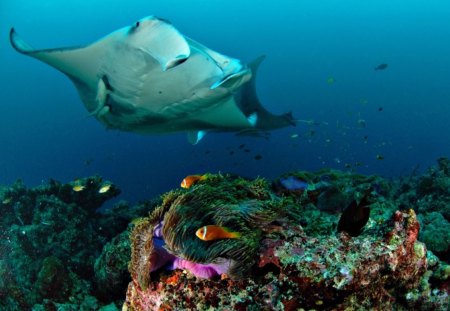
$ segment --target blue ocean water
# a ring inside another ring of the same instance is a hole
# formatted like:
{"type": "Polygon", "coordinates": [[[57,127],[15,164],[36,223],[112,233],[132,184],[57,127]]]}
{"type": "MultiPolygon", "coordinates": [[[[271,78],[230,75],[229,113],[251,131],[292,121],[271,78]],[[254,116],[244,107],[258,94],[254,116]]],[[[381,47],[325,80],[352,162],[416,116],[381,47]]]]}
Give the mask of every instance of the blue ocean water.
{"type": "Polygon", "coordinates": [[[123,191],[121,198],[132,202],[151,197],[178,186],[185,175],[207,172],[230,172],[250,177],[259,176],[273,178],[284,172],[294,170],[315,170],[328,167],[390,177],[410,174],[416,168],[424,170],[442,156],[450,156],[450,40],[450,2],[442,0],[427,2],[415,0],[332,1],[300,0],[258,1],[219,0],[211,1],[192,0],[128,1],[32,1],[18,0],[0,2],[0,24],[2,45],[0,51],[0,184],[9,184],[19,178],[32,187],[52,177],[65,182],[96,173],[118,185],[123,191]],[[169,20],[184,34],[219,52],[248,62],[262,54],[268,55],[258,72],[257,86],[260,99],[267,109],[276,113],[292,111],[296,118],[312,122],[300,122],[297,126],[273,132],[269,140],[235,136],[231,134],[208,134],[197,146],[190,146],[184,133],[160,136],[147,136],[104,129],[100,123],[88,115],[71,81],[59,72],[45,64],[15,52],[8,42],[9,28],[14,26],[21,36],[35,48],[50,48],[86,44],[148,15],[156,15],[169,20]],[[386,70],[373,70],[381,63],[389,64],[386,70]]]}

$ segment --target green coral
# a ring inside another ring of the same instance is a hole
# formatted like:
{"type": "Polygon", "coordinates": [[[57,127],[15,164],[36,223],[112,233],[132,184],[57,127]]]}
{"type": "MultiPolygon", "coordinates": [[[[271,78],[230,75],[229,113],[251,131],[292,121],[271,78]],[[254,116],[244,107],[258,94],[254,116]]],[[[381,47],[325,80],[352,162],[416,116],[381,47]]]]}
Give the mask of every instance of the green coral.
{"type": "Polygon", "coordinates": [[[37,280],[35,284],[41,294],[46,298],[51,298],[59,300],[67,297],[71,285],[68,278],[68,271],[60,260],[57,257],[51,256],[44,259],[40,270],[37,276],[37,280]]]}
{"type": "MultiPolygon", "coordinates": [[[[0,310],[22,310],[39,309],[52,310],[57,309],[64,310],[97,309],[106,302],[110,304],[112,300],[95,289],[94,264],[104,245],[107,241],[126,229],[131,219],[146,214],[151,207],[152,203],[144,203],[131,208],[121,201],[111,209],[104,212],[98,211],[102,204],[120,192],[114,184],[106,193],[98,193],[104,179],[96,176],[77,180],[86,188],[78,192],[73,189],[73,183],[66,184],[53,180],[33,188],[27,188],[20,180],[8,188],[2,187],[0,193],[0,209],[2,213],[0,220],[0,251],[2,255],[0,262],[0,310]]],[[[122,292],[129,277],[126,272],[126,263],[129,259],[128,250],[117,248],[120,253],[117,258],[124,257],[122,292]]]]}
{"type": "Polygon", "coordinates": [[[130,279],[128,269],[128,263],[130,259],[130,255],[131,249],[129,237],[129,231],[124,231],[109,242],[104,246],[101,255],[96,259],[94,267],[97,289],[103,297],[114,296],[120,296],[130,279]]]}
{"type": "Polygon", "coordinates": [[[420,234],[419,239],[427,245],[428,249],[437,254],[441,254],[447,252],[450,248],[450,223],[445,219],[441,213],[436,212],[432,212],[424,215],[420,217],[423,228],[420,234]]]}

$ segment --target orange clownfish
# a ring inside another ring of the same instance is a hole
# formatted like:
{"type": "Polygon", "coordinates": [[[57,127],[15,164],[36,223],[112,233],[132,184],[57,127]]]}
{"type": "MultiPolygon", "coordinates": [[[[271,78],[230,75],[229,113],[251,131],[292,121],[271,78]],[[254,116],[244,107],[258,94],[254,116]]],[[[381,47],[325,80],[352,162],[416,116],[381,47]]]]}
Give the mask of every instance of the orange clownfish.
{"type": "Polygon", "coordinates": [[[208,225],[202,227],[196,231],[196,236],[200,239],[204,241],[209,241],[219,239],[235,239],[240,238],[241,234],[238,232],[233,232],[228,229],[227,228],[215,225],[208,225]]]}
{"type": "Polygon", "coordinates": [[[189,175],[182,180],[181,185],[182,188],[188,189],[192,186],[200,181],[207,179],[206,175],[189,175]]]}

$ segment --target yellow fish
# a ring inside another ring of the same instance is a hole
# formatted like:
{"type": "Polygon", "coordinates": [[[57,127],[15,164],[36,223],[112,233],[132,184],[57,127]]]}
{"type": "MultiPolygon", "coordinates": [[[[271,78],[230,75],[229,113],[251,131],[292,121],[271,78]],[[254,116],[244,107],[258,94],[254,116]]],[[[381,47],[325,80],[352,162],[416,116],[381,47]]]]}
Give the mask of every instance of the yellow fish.
{"type": "Polygon", "coordinates": [[[10,197],[5,198],[2,202],[2,204],[9,204],[12,200],[12,198],[10,197]]]}
{"type": "Polygon", "coordinates": [[[180,186],[185,189],[189,189],[192,186],[200,181],[207,179],[207,176],[205,175],[189,175],[183,179],[180,186]]]}
{"type": "Polygon", "coordinates": [[[72,189],[74,190],[72,191],[79,192],[85,189],[86,187],[86,186],[79,184],[75,184],[77,185],[74,185],[72,189]]]}
{"type": "Polygon", "coordinates": [[[112,185],[113,184],[104,184],[103,187],[102,185],[98,191],[98,193],[105,193],[109,191],[112,185]]]}
{"type": "Polygon", "coordinates": [[[215,225],[208,225],[202,227],[196,231],[196,236],[200,239],[204,241],[208,241],[220,239],[235,239],[240,238],[241,234],[238,232],[233,232],[228,229],[227,228],[215,225]]]}

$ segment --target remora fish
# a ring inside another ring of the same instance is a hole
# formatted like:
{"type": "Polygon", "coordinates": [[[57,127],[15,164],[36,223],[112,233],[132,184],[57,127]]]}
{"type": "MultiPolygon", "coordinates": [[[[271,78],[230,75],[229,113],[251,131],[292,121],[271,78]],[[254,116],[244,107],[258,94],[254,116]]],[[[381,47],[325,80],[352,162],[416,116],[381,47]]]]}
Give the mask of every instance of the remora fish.
{"type": "Polygon", "coordinates": [[[67,75],[75,85],[86,108],[90,113],[108,128],[141,133],[160,134],[187,131],[190,143],[196,144],[209,131],[229,131],[252,135],[256,132],[272,130],[296,124],[291,113],[275,115],[267,111],[260,103],[255,91],[255,77],[258,66],[265,57],[260,57],[247,66],[239,61],[216,52],[189,38],[184,36],[167,21],[153,16],[149,16],[138,21],[132,25],[122,28],[87,46],[36,50],[22,40],[12,27],[10,34],[10,42],[17,51],[43,61],[67,75]]]}

